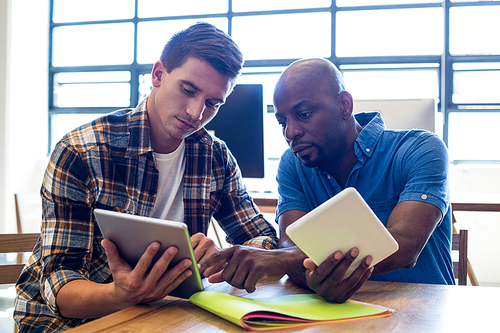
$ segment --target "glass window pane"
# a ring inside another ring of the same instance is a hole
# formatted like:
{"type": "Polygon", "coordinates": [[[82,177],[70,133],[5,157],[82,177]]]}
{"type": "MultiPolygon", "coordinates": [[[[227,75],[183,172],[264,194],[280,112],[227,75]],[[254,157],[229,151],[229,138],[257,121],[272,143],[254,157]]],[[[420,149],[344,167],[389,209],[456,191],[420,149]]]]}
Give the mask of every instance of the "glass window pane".
{"type": "Polygon", "coordinates": [[[453,70],[459,71],[462,70],[500,70],[500,62],[495,63],[491,62],[470,62],[468,63],[453,63],[453,70]]]}
{"type": "Polygon", "coordinates": [[[453,92],[452,101],[457,104],[476,103],[500,103],[500,97],[498,83],[500,80],[500,69],[495,70],[482,70],[476,71],[472,70],[468,71],[454,71],[453,92]]]}
{"type": "Polygon", "coordinates": [[[130,72],[87,72],[83,73],[59,73],[54,76],[54,106],[59,107],[128,107],[130,104],[130,72]]]}
{"type": "Polygon", "coordinates": [[[449,116],[449,150],[450,160],[500,160],[500,150],[495,148],[495,143],[500,142],[500,131],[496,130],[497,125],[500,121],[500,113],[496,112],[476,112],[472,113],[466,112],[452,112],[449,116]]]}
{"type": "Polygon", "coordinates": [[[53,11],[53,21],[58,23],[67,22],[76,22],[89,21],[108,20],[133,18],[135,11],[135,0],[87,0],[83,1],[79,0],[54,0],[53,11]]]}
{"type": "Polygon", "coordinates": [[[233,0],[232,10],[235,12],[254,11],[276,10],[280,10],[302,8],[322,8],[331,6],[331,0],[310,0],[306,1],[300,0],[275,0],[271,1],[267,0],[254,0],[250,1],[246,0],[233,0]]]}
{"type": "Polygon", "coordinates": [[[52,149],[60,139],[69,132],[74,129],[99,117],[105,114],[88,114],[55,114],[51,116],[51,134],[50,132],[51,139],[52,149]]]}
{"type": "Polygon", "coordinates": [[[483,1],[496,2],[500,1],[500,0],[451,0],[452,4],[454,2],[478,2],[483,1]]]}
{"type": "Polygon", "coordinates": [[[500,20],[497,19],[500,17],[500,6],[469,6],[465,7],[454,7],[450,8],[450,54],[479,54],[483,55],[494,54],[500,54],[500,44],[498,41],[500,29],[500,20]]]}
{"type": "Polygon", "coordinates": [[[346,90],[350,92],[354,99],[401,99],[424,98],[433,98],[437,99],[439,96],[439,74],[438,70],[423,69],[419,70],[359,70],[355,71],[343,70],[343,74],[346,82],[346,90]]]}
{"type": "Polygon", "coordinates": [[[130,104],[130,85],[127,83],[96,83],[92,84],[79,84],[63,85],[54,89],[54,105],[57,107],[128,107],[130,104]]]}
{"type": "Polygon", "coordinates": [[[443,16],[441,8],[421,8],[416,9],[371,10],[361,11],[346,11],[337,13],[336,51],[338,56],[346,57],[353,56],[438,55],[443,53],[443,16]]]}
{"type": "Polygon", "coordinates": [[[87,82],[93,83],[94,82],[129,82],[131,75],[129,71],[105,71],[101,72],[64,72],[56,74],[54,79],[56,84],[74,83],[87,82]]]}
{"type": "Polygon", "coordinates": [[[98,65],[129,64],[133,62],[134,48],[134,25],[131,23],[121,23],[117,24],[100,24],[69,26],[65,26],[54,28],[53,33],[53,49],[52,66],[75,66],[98,65]]]}
{"type": "Polygon", "coordinates": [[[173,20],[165,21],[159,21],[143,22],[138,24],[138,44],[137,59],[138,63],[147,64],[154,63],[159,59],[164,46],[172,36],[179,31],[188,27],[196,22],[203,21],[212,24],[221,30],[227,33],[228,25],[227,18],[207,18],[202,20],[198,19],[173,20]]]}
{"type": "Polygon", "coordinates": [[[212,0],[208,1],[204,0],[190,0],[176,1],[154,0],[138,0],[138,17],[163,17],[170,16],[193,15],[219,13],[225,13],[228,9],[228,0],[212,0]]]}
{"type": "Polygon", "coordinates": [[[139,102],[141,102],[144,98],[150,94],[152,87],[152,83],[151,74],[147,73],[149,74],[143,74],[139,75],[139,102]]]}
{"type": "Polygon", "coordinates": [[[408,4],[431,3],[441,3],[443,0],[337,0],[336,5],[340,7],[353,6],[360,6],[381,5],[404,4],[408,4]]]}
{"type": "Polygon", "coordinates": [[[241,49],[245,59],[289,59],[309,57],[329,57],[331,54],[331,13],[309,13],[307,14],[293,14],[237,17],[233,18],[233,37],[241,49]]]}

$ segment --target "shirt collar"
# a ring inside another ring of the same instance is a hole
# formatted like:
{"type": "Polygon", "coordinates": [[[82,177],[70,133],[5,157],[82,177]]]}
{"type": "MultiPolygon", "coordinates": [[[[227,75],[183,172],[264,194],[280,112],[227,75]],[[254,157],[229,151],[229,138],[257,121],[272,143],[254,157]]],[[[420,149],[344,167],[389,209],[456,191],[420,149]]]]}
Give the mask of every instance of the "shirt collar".
{"type": "Polygon", "coordinates": [[[129,138],[129,142],[126,154],[127,157],[137,156],[151,152],[153,152],[152,144],[150,134],[150,130],[147,112],[147,96],[129,115],[128,124],[129,138]]]}
{"type": "Polygon", "coordinates": [[[364,127],[357,137],[355,143],[355,148],[356,154],[358,158],[362,155],[371,156],[377,144],[385,129],[385,124],[381,115],[379,112],[364,112],[355,114],[355,118],[360,125],[364,127]]]}
{"type": "Polygon", "coordinates": [[[187,139],[190,139],[198,142],[201,144],[212,145],[213,141],[213,138],[205,128],[203,127],[196,132],[190,135],[187,139]]]}

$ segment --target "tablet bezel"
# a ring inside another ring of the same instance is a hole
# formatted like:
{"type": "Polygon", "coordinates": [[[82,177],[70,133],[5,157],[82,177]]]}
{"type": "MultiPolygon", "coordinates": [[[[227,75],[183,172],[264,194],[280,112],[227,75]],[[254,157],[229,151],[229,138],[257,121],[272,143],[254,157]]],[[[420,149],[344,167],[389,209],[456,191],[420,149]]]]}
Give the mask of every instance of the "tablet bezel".
{"type": "Polygon", "coordinates": [[[187,226],[183,223],[135,215],[100,209],[94,209],[94,214],[98,226],[104,238],[108,239],[116,245],[120,255],[131,267],[135,266],[147,248],[152,242],[157,241],[161,244],[160,249],[154,258],[151,268],[169,246],[175,246],[179,250],[169,265],[169,269],[178,263],[182,260],[187,258],[191,260],[192,264],[189,268],[193,274],[185,280],[173,291],[168,295],[184,298],[188,298],[193,294],[203,290],[203,286],[200,273],[199,273],[187,226]]]}
{"type": "Polygon", "coordinates": [[[343,277],[349,277],[353,271],[367,255],[373,256],[372,267],[398,250],[399,246],[396,241],[355,188],[350,187],[345,189],[291,224],[286,229],[286,233],[295,244],[318,266],[332,254],[339,249],[344,255],[351,249],[356,246],[360,252],[343,277]]]}

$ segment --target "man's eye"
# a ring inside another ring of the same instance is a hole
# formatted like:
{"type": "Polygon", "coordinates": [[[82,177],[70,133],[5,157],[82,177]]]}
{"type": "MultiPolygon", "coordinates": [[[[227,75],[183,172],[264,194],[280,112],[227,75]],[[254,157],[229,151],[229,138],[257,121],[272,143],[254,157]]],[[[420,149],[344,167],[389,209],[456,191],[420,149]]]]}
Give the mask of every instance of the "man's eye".
{"type": "Polygon", "coordinates": [[[208,108],[217,109],[219,108],[221,104],[219,103],[208,101],[207,100],[206,104],[208,108]]]}
{"type": "Polygon", "coordinates": [[[303,112],[298,115],[298,118],[302,120],[309,118],[309,116],[310,116],[312,112],[310,111],[306,112],[303,112]]]}
{"type": "Polygon", "coordinates": [[[196,92],[193,90],[189,89],[185,87],[183,87],[182,90],[188,95],[194,95],[196,92]]]}

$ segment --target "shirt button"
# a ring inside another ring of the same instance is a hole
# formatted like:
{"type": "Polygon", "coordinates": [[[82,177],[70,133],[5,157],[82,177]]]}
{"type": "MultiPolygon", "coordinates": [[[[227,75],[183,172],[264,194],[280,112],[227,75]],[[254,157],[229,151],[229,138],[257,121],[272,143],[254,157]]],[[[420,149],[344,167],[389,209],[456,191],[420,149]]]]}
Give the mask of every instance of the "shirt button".
{"type": "Polygon", "coordinates": [[[370,152],[370,149],[368,148],[366,148],[366,152],[370,152]]]}
{"type": "Polygon", "coordinates": [[[421,197],[424,201],[425,200],[427,199],[427,195],[423,194],[422,193],[421,197]]]}

